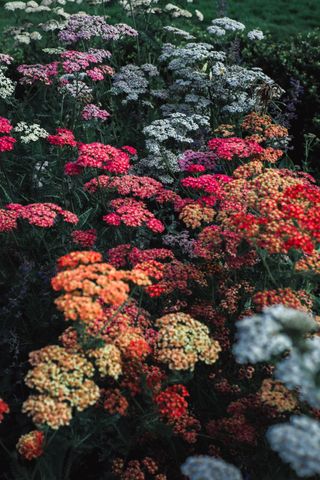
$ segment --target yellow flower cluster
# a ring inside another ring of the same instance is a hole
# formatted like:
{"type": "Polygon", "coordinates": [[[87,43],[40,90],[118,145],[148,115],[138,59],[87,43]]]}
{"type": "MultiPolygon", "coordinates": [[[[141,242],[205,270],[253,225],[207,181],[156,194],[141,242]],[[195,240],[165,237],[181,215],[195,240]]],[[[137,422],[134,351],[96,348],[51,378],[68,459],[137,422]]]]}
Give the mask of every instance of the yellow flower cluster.
{"type": "Polygon", "coordinates": [[[73,407],[80,411],[95,403],[99,397],[99,388],[91,379],[94,374],[94,367],[81,353],[70,353],[65,348],[55,345],[50,345],[37,351],[31,352],[29,356],[29,361],[33,367],[26,376],[25,381],[27,386],[36,390],[40,395],[31,395],[23,405],[23,411],[31,416],[36,424],[46,424],[55,430],[61,426],[69,424],[72,417],[72,409],[73,407]]]}
{"type": "Polygon", "coordinates": [[[102,377],[109,376],[114,377],[112,378],[117,379],[122,372],[122,365],[121,352],[115,345],[109,344],[103,345],[103,347],[91,350],[89,350],[88,354],[90,358],[93,358],[93,360],[98,369],[99,372],[102,377]]]}
{"type": "Polygon", "coordinates": [[[281,382],[270,379],[265,379],[262,384],[260,391],[260,397],[263,402],[272,407],[274,407],[280,412],[290,412],[296,409],[298,405],[298,403],[296,395],[285,387],[281,382]]]}
{"type": "Polygon", "coordinates": [[[208,364],[213,364],[218,360],[218,355],[221,350],[219,343],[210,337],[208,327],[204,325],[187,314],[180,312],[164,315],[156,321],[156,325],[159,329],[155,353],[156,358],[159,362],[166,363],[171,370],[193,370],[197,361],[202,361],[208,364]]]}

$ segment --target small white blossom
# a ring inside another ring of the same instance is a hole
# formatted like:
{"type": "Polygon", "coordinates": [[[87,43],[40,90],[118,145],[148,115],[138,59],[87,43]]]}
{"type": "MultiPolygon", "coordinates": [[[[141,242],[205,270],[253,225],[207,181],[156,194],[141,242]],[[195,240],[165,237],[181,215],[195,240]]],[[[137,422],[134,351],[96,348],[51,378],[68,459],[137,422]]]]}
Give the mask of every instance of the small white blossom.
{"type": "Polygon", "coordinates": [[[225,30],[231,31],[233,32],[238,31],[242,31],[245,29],[245,25],[228,17],[221,17],[223,18],[218,18],[211,21],[213,22],[211,22],[213,26],[217,26],[225,30]]]}
{"type": "Polygon", "coordinates": [[[247,37],[251,40],[260,40],[264,39],[264,35],[262,31],[258,29],[254,29],[254,30],[248,32],[247,37]]]}
{"type": "Polygon", "coordinates": [[[26,3],[21,1],[15,1],[11,2],[7,2],[4,6],[5,9],[10,11],[21,10],[25,10],[26,6],[26,3]]]}
{"type": "Polygon", "coordinates": [[[27,143],[34,142],[40,139],[41,138],[45,138],[49,135],[47,131],[45,129],[41,128],[39,124],[26,124],[28,123],[21,121],[23,122],[19,122],[15,127],[13,131],[20,134],[20,139],[22,143],[27,143]]]}
{"type": "Polygon", "coordinates": [[[218,26],[209,26],[207,29],[208,33],[209,33],[213,35],[220,36],[224,36],[226,34],[226,30],[218,26]]]}

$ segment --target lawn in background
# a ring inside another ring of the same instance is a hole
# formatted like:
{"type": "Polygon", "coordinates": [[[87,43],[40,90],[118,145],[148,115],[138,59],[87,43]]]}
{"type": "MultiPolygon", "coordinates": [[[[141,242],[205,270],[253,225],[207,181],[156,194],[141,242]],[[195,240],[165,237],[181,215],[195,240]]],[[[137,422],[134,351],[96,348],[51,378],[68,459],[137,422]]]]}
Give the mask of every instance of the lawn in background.
{"type": "MultiPolygon", "coordinates": [[[[268,31],[276,37],[283,39],[287,38],[297,33],[301,33],[310,31],[317,27],[320,27],[320,0],[223,0],[227,7],[226,14],[232,18],[244,22],[248,28],[259,28],[267,32],[268,31]]],[[[193,11],[196,9],[200,10],[205,16],[204,24],[209,24],[212,18],[215,18],[219,12],[217,6],[220,2],[216,0],[194,0],[193,3],[181,2],[181,0],[178,2],[181,6],[185,3],[185,8],[193,11]]],[[[5,0],[0,0],[1,13],[0,16],[0,30],[14,23],[14,13],[4,10],[5,0]]],[[[111,0],[110,3],[105,5],[105,11],[117,21],[121,21],[121,7],[117,5],[117,1],[111,0]]],[[[75,8],[81,10],[92,11],[92,7],[88,1],[84,1],[81,5],[75,6],[75,8]]],[[[192,19],[185,21],[187,27],[192,24],[192,19]]]]}

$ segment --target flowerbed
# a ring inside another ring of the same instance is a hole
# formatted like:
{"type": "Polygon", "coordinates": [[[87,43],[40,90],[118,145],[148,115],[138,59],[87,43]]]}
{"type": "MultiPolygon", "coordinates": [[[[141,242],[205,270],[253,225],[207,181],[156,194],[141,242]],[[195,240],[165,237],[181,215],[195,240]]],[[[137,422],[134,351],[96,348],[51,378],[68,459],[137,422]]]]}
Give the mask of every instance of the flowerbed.
{"type": "Polygon", "coordinates": [[[1,328],[2,370],[0,411],[3,478],[40,479],[215,480],[315,478],[319,475],[320,349],[318,333],[320,254],[320,190],[305,161],[300,171],[289,158],[291,140],[288,128],[278,122],[272,112],[281,108],[282,89],[261,70],[239,62],[239,38],[260,42],[264,34],[258,30],[247,32],[244,24],[225,17],[214,19],[200,39],[180,29],[175,19],[189,16],[184,6],[121,1],[127,23],[115,24],[93,8],[93,13],[72,13],[48,0],[41,3],[9,2],[6,8],[22,14],[12,35],[19,44],[19,59],[6,52],[0,53],[0,149],[1,207],[0,211],[1,259],[1,328]],[[40,24],[32,15],[44,15],[40,24]]]}

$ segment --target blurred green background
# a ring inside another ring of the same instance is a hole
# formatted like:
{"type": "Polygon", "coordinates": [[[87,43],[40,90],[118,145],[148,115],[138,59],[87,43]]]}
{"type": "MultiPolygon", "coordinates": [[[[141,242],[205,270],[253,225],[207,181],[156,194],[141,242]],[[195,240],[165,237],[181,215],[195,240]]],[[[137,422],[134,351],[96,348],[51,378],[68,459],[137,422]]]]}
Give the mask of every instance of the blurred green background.
{"type": "MultiPolygon", "coordinates": [[[[286,39],[294,34],[312,31],[315,27],[320,27],[320,0],[212,0],[195,0],[191,3],[179,0],[176,3],[191,11],[198,9],[203,13],[205,18],[204,23],[209,24],[211,19],[215,17],[219,14],[220,5],[225,4],[227,15],[235,19],[242,21],[250,28],[260,28],[265,31],[272,33],[275,37],[286,39]]],[[[112,0],[103,7],[107,14],[119,21],[123,17],[121,8],[118,4],[117,0],[112,0]]],[[[0,22],[0,30],[14,23],[14,12],[7,12],[4,8],[5,0],[0,0],[1,11],[0,22]]],[[[80,5],[74,5],[75,9],[92,11],[93,7],[90,5],[90,1],[85,1],[80,5]]],[[[194,21],[192,20],[184,20],[186,27],[194,21]]],[[[70,4],[67,9],[70,10],[70,4]]],[[[171,1],[175,4],[175,0],[171,1]]]]}

